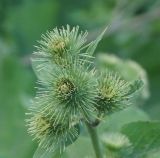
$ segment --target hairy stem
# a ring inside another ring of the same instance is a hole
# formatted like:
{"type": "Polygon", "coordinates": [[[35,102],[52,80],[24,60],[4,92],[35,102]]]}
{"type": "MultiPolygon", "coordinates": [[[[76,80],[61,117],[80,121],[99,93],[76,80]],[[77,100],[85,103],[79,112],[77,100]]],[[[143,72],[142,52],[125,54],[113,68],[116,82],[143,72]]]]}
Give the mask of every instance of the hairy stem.
{"type": "Polygon", "coordinates": [[[103,158],[102,153],[101,147],[100,146],[99,139],[97,133],[96,128],[91,126],[91,125],[86,122],[86,124],[88,131],[89,132],[93,147],[97,158],[103,158]]]}

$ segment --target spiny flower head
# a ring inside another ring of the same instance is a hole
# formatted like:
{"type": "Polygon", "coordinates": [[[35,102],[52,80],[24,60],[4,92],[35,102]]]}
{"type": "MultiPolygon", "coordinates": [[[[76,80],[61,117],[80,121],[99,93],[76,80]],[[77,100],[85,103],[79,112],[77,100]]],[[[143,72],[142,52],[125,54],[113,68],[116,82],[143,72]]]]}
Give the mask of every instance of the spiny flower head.
{"type": "Polygon", "coordinates": [[[137,62],[130,60],[126,59],[128,60],[121,59],[113,54],[101,53],[97,55],[97,57],[96,64],[99,69],[104,70],[112,71],[117,72],[122,76],[124,80],[131,81],[133,81],[139,77],[141,78],[144,84],[143,89],[137,97],[138,102],[135,103],[137,104],[142,104],[149,96],[149,92],[148,87],[149,85],[147,76],[146,72],[141,65],[140,66],[137,62]]]}
{"type": "Polygon", "coordinates": [[[52,71],[47,73],[49,73],[46,83],[45,81],[39,81],[41,87],[38,88],[37,96],[36,97],[33,101],[33,106],[31,107],[31,111],[38,111],[45,114],[46,115],[51,115],[51,117],[55,117],[55,123],[65,120],[69,115],[69,122],[72,123],[73,119],[78,118],[76,119],[82,120],[80,119],[85,118],[87,122],[89,117],[94,117],[94,113],[96,110],[95,103],[94,101],[97,95],[96,91],[97,83],[93,76],[92,75],[91,71],[84,67],[84,62],[80,62],[75,60],[72,65],[66,68],[58,67],[54,66],[52,71]]]}
{"type": "Polygon", "coordinates": [[[32,105],[29,109],[30,118],[27,119],[28,131],[38,140],[39,146],[53,152],[57,148],[64,149],[69,139],[72,143],[78,136],[79,124],[84,121],[90,124],[99,118],[99,113],[107,114],[117,109],[121,109],[123,104],[128,106],[128,101],[131,95],[136,91],[140,84],[137,82],[131,84],[123,80],[117,74],[101,72],[98,75],[99,70],[95,67],[93,54],[105,31],[100,34],[97,39],[86,45],[85,46],[87,32],[79,32],[79,27],[74,27],[71,29],[68,24],[67,27],[59,29],[56,28],[42,36],[42,40],[39,41],[40,45],[37,52],[35,52],[36,57],[32,60],[34,69],[39,80],[36,97],[32,100],[32,105]]]}
{"type": "Polygon", "coordinates": [[[71,97],[74,95],[72,94],[76,92],[76,88],[74,84],[75,83],[73,83],[67,78],[61,78],[57,83],[57,95],[59,95],[61,99],[66,100],[70,97],[71,97]]]}
{"type": "Polygon", "coordinates": [[[124,135],[120,133],[107,133],[102,136],[102,140],[105,146],[110,150],[121,150],[119,149],[125,148],[131,146],[130,140],[124,135]]]}
{"type": "Polygon", "coordinates": [[[65,59],[69,57],[67,56],[72,56],[78,54],[82,48],[82,47],[85,43],[86,42],[87,32],[79,31],[79,27],[78,26],[71,28],[70,27],[68,24],[65,29],[65,27],[63,27],[60,29],[56,28],[52,30],[54,31],[49,31],[44,35],[42,35],[42,40],[39,41],[40,45],[41,46],[35,46],[39,49],[38,50],[35,54],[44,58],[47,60],[49,59],[49,60],[53,61],[58,64],[63,64],[64,60],[65,59]]]}
{"type": "Polygon", "coordinates": [[[106,73],[101,73],[101,74],[98,80],[98,89],[97,106],[98,110],[102,111],[100,112],[109,113],[115,111],[115,110],[124,108],[124,106],[123,105],[127,106],[129,102],[128,102],[131,96],[129,95],[128,95],[130,90],[130,86],[129,82],[126,81],[120,78],[117,74],[113,74],[112,72],[108,72],[106,73]]]}
{"type": "Polygon", "coordinates": [[[56,124],[54,122],[54,118],[51,119],[45,116],[40,113],[35,114],[31,113],[30,112],[31,117],[28,119],[27,120],[28,132],[39,142],[39,146],[42,148],[44,148],[49,151],[53,151],[57,149],[58,149],[61,151],[65,149],[65,145],[66,146],[68,141],[72,141],[71,142],[78,137],[79,132],[79,128],[76,127],[79,127],[74,125],[71,127],[70,125],[70,128],[67,121],[60,122],[56,124]]]}

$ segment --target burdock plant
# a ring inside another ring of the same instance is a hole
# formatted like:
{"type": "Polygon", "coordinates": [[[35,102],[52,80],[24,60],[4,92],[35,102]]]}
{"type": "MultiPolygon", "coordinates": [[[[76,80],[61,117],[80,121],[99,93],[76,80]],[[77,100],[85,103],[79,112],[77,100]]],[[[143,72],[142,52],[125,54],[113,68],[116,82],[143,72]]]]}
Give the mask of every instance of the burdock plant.
{"type": "Polygon", "coordinates": [[[36,46],[37,50],[34,54],[32,61],[35,72],[38,78],[38,85],[36,97],[32,101],[32,103],[27,114],[27,121],[28,131],[39,144],[38,149],[42,149],[44,155],[49,152],[54,154],[58,151],[63,152],[66,146],[67,146],[74,142],[78,137],[80,133],[80,127],[83,128],[83,124],[85,124],[91,137],[97,158],[102,158],[103,154],[100,145],[99,139],[95,128],[100,124],[104,117],[116,111],[131,105],[131,100],[136,92],[140,89],[142,83],[139,79],[138,82],[129,82],[122,78],[118,73],[107,71],[96,66],[94,54],[95,50],[105,31],[104,31],[93,41],[87,44],[87,32],[80,31],[78,26],[71,28],[68,24],[66,27],[56,28],[42,36],[38,46],[36,46]]]}

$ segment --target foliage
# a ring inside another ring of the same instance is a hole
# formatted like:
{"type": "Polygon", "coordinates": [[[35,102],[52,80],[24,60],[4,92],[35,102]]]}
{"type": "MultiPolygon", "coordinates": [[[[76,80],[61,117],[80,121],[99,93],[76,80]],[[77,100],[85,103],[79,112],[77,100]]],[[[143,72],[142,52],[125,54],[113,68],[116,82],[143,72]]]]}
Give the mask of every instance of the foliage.
{"type": "MultiPolygon", "coordinates": [[[[125,125],[122,129],[122,133],[123,133],[128,136],[133,146],[133,151],[130,156],[130,157],[137,158],[147,157],[148,153],[152,152],[154,151],[155,153],[159,151],[160,145],[160,141],[159,136],[160,138],[159,132],[160,126],[160,122],[157,121],[153,122],[147,121],[149,122],[136,122],[125,125]]],[[[153,152],[152,154],[154,155],[153,152]]]]}
{"type": "Polygon", "coordinates": [[[104,32],[95,40],[85,46],[86,37],[86,33],[80,32],[78,27],[73,27],[72,30],[68,24],[66,28],[56,29],[42,36],[43,39],[40,42],[40,46],[37,46],[37,51],[32,61],[37,63],[37,61],[39,62],[34,69],[38,75],[44,73],[46,74],[44,78],[39,80],[40,86],[39,86],[36,97],[33,101],[32,105],[29,109],[27,123],[29,133],[39,142],[39,148],[46,149],[44,157],[50,152],[64,151],[65,147],[71,144],[77,139],[79,134],[78,129],[81,123],[88,122],[86,123],[92,126],[92,121],[97,120],[103,119],[107,115],[130,105],[130,98],[133,98],[134,94],[141,89],[143,85],[140,80],[129,82],[123,79],[118,75],[109,71],[105,71],[100,67],[97,68],[94,62],[95,59],[92,55],[95,50],[97,45],[102,37],[104,32]]]}
{"type": "MultiPolygon", "coordinates": [[[[20,158],[31,158],[36,149],[37,145],[35,141],[33,142],[28,135],[24,120],[25,118],[24,113],[28,110],[30,104],[29,100],[35,96],[35,75],[31,67],[30,54],[36,49],[32,46],[37,44],[36,40],[40,38],[41,33],[45,33],[45,31],[57,27],[68,24],[72,25],[78,25],[85,30],[89,30],[88,40],[86,44],[94,40],[102,29],[108,25],[108,30],[103,34],[103,38],[94,52],[97,60],[100,52],[105,53],[105,63],[110,70],[117,73],[124,79],[130,82],[140,76],[144,84],[144,88],[133,97],[137,99],[132,100],[132,104],[129,108],[108,115],[103,119],[98,127],[98,131],[100,135],[110,132],[119,132],[124,124],[141,120],[142,121],[151,120],[159,120],[159,104],[160,106],[159,95],[160,79],[159,72],[160,64],[159,59],[160,55],[159,53],[160,47],[159,43],[160,39],[160,24],[159,17],[160,5],[159,0],[137,0],[133,1],[125,0],[110,0],[106,1],[102,0],[83,0],[79,1],[67,0],[68,1],[54,0],[1,0],[0,3],[0,88],[0,122],[1,126],[0,139],[0,157],[5,158],[19,157],[20,158]],[[113,60],[117,59],[115,63],[109,63],[113,60]]],[[[77,156],[89,158],[94,156],[94,152],[87,134],[84,128],[80,126],[80,136],[74,143],[67,147],[63,157],[73,157],[77,156]],[[86,151],[86,146],[91,148],[86,151]],[[84,141],[80,139],[85,139],[84,141]]],[[[159,158],[159,151],[153,149],[144,156],[148,158],[152,157],[159,158]]],[[[43,72],[36,73],[37,78],[42,80],[46,78],[47,73],[43,72]]],[[[34,68],[38,66],[40,61],[32,62],[34,68]]],[[[44,153],[45,149],[37,152],[39,154],[44,153]]],[[[57,158],[60,156],[57,154],[57,158]]]]}

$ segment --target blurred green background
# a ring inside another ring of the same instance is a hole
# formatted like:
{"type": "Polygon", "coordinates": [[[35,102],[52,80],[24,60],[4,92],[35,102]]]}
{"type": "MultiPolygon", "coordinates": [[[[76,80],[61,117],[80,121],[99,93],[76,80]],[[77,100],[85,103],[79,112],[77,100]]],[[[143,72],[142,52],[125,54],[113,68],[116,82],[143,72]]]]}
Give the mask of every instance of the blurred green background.
{"type": "Polygon", "coordinates": [[[79,25],[81,29],[89,31],[88,41],[94,39],[107,25],[109,27],[98,47],[96,52],[105,52],[114,54],[124,59],[131,59],[137,62],[147,71],[149,82],[150,98],[140,108],[145,111],[150,118],[156,120],[160,119],[160,46],[160,0],[94,0],[0,0],[0,158],[31,158],[36,148],[37,144],[31,141],[31,137],[27,134],[27,130],[25,126],[25,113],[31,98],[35,95],[36,77],[31,67],[30,58],[33,51],[35,51],[34,45],[38,45],[36,41],[40,39],[41,34],[56,27],[68,24],[72,26],[79,25]]]}

